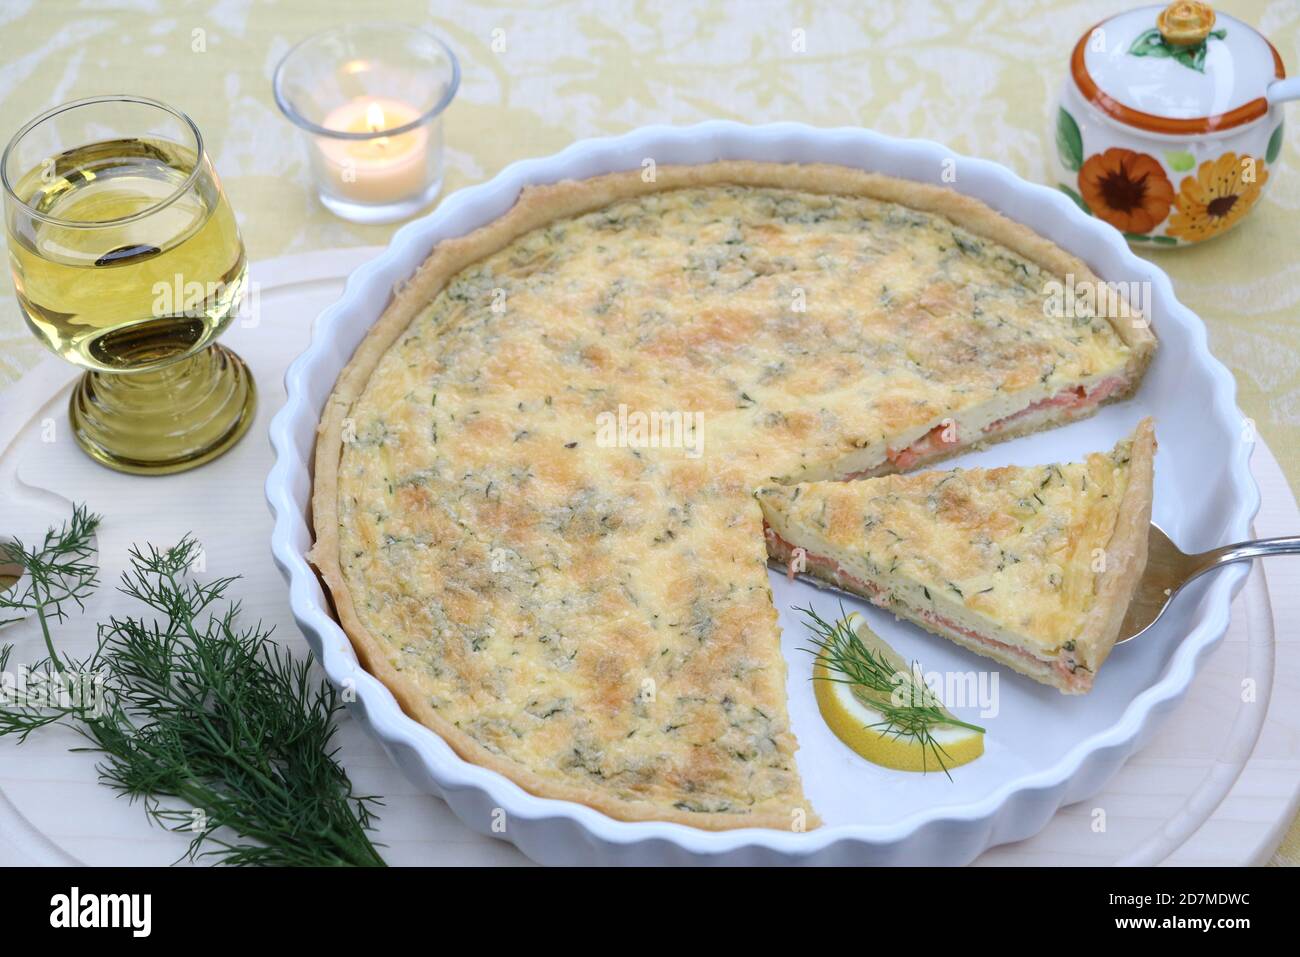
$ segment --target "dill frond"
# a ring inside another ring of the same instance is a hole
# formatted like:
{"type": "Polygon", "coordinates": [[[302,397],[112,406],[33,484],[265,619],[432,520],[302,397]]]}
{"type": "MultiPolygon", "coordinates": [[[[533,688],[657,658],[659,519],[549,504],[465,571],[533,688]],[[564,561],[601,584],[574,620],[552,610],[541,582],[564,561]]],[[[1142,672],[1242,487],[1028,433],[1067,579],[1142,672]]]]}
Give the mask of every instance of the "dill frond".
{"type": "MultiPolygon", "coordinates": [[[[83,661],[64,660],[55,650],[49,623],[63,621],[72,602],[80,607],[97,585],[92,539],[99,519],[78,506],[71,520],[31,550],[18,543],[4,546],[4,557],[26,569],[29,583],[19,592],[0,592],[0,610],[35,614],[45,637],[47,656],[27,669],[38,680],[71,682],[78,676],[94,677],[94,694],[58,701],[0,700],[0,734],[15,734],[21,742],[41,727],[63,723],[79,732],[100,757],[100,781],[128,799],[141,801],[150,817],[163,828],[193,834],[186,857],[231,865],[384,866],[370,838],[378,798],[358,795],[337,758],[335,719],[342,706],[335,688],[311,676],[311,655],[298,659],[282,649],[263,625],[241,626],[238,602],[222,602],[235,577],[199,583],[188,574],[200,546],[189,535],[171,549],[132,549],[130,569],[122,576],[120,590],[152,611],[153,617],[114,617],[99,626],[96,652],[83,661]]],[[[0,646],[0,671],[8,668],[13,646],[0,646]]]]}
{"type": "Polygon", "coordinates": [[[933,756],[940,768],[951,778],[945,759],[948,754],[933,734],[935,728],[943,726],[956,727],[984,733],[984,728],[959,720],[946,712],[932,690],[917,676],[915,665],[912,671],[899,668],[864,644],[848,620],[848,616],[841,604],[839,618],[833,623],[826,620],[812,607],[794,609],[804,616],[814,646],[806,649],[829,673],[820,679],[847,684],[863,704],[879,712],[883,720],[869,726],[883,735],[916,738],[923,746],[923,755],[933,756]]]}

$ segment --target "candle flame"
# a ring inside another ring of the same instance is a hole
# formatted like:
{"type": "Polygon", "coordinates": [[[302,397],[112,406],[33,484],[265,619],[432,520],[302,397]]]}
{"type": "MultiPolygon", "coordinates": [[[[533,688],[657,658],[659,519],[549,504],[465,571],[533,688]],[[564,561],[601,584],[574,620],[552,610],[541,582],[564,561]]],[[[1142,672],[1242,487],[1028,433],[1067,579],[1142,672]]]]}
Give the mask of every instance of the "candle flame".
{"type": "Polygon", "coordinates": [[[385,128],[385,115],[380,104],[376,102],[372,102],[367,109],[366,116],[366,121],[369,127],[372,132],[379,132],[385,128]]]}

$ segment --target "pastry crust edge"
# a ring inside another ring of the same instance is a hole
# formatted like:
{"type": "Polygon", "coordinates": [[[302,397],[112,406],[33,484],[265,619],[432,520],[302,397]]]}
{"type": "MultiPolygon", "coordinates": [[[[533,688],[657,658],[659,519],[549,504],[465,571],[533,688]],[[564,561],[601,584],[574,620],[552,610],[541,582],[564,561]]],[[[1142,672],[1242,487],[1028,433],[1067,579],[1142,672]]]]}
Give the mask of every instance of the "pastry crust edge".
{"type": "Polygon", "coordinates": [[[1115,530],[1105,548],[1105,568],[1099,575],[1096,586],[1096,599],[1086,615],[1076,643],[1078,661],[1095,675],[1114,647],[1133,596],[1146,566],[1154,487],[1154,456],[1157,448],[1153,420],[1148,416],[1138,424],[1131,438],[1128,484],[1118,510],[1115,530]]]}
{"type": "MultiPolygon", "coordinates": [[[[440,241],[410,280],[394,288],[394,298],[362,340],[340,374],[322,410],[315,448],[310,520],[316,539],[306,556],[323,581],[338,620],[364,668],[385,685],[406,714],[439,735],[460,758],[498,773],[535,796],[579,803],[624,821],[664,821],[710,830],[758,827],[791,830],[797,804],[786,814],[769,812],[703,814],[610,797],[604,792],[555,782],[508,758],[495,754],[436,713],[385,659],[382,647],[359,619],[338,558],[338,475],[345,419],[385,353],[456,273],[497,251],[525,233],[553,221],[590,212],[626,198],[681,188],[729,185],[781,188],[824,194],[861,195],[944,216],[972,233],[997,241],[1057,276],[1073,273],[1077,280],[1100,281],[1084,261],[973,197],[942,187],[836,165],[722,161],[698,166],[659,166],[649,182],[640,169],[522,189],[514,205],[499,218],[465,235],[440,241]]],[[[1135,386],[1154,352],[1155,339],[1146,322],[1134,317],[1126,321],[1108,317],[1119,338],[1133,350],[1135,367],[1128,371],[1135,386]]],[[[814,827],[821,822],[800,791],[805,827],[814,827]]]]}

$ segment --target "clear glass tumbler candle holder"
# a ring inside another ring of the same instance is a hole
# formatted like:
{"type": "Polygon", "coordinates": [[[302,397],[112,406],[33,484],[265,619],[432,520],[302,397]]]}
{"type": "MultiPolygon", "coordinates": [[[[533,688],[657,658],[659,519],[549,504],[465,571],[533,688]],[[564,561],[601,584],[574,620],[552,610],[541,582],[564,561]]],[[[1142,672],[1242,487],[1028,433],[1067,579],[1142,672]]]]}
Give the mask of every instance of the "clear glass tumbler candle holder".
{"type": "Polygon", "coordinates": [[[276,68],[273,83],[275,99],[281,110],[304,134],[314,180],[322,205],[346,220],[370,224],[391,223],[410,217],[430,204],[440,192],[443,181],[442,113],[454,98],[461,78],[458,60],[446,43],[431,33],[408,25],[375,23],[338,28],[312,36],[293,47],[276,68]]]}

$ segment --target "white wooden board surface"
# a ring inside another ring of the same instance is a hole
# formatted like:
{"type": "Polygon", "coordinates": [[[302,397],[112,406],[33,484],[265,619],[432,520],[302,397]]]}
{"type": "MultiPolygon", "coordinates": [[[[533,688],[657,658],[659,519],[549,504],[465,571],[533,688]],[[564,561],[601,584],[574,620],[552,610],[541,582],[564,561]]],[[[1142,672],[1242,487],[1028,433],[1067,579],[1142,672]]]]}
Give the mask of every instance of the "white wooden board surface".
{"type": "MultiPolygon", "coordinates": [[[[1267,861],[1296,814],[1300,792],[1300,558],[1258,563],[1233,608],[1232,628],[1205,664],[1188,697],[1158,732],[1095,799],[1064,809],[1033,839],[988,850],[978,864],[1253,864],[1267,861]]],[[[260,299],[255,323],[234,324],[222,340],[249,361],[262,394],[257,421],[241,445],[216,463],[179,476],[145,479],[112,473],[87,460],[68,435],[65,406],[73,369],[51,358],[0,397],[0,532],[30,539],[66,516],[75,500],[105,514],[98,541],[104,583],[115,582],[135,541],[168,544],[192,530],[204,545],[207,575],[244,574],[235,590],[247,614],[276,625],[280,640],[299,652],[307,649],[289,614],[283,582],[269,555],[270,518],[261,490],[271,458],[265,428],[283,399],[282,370],[307,343],[312,319],[338,296],[347,273],[379,251],[372,248],[313,253],[254,265],[252,276],[260,299]]],[[[55,728],[22,744],[0,740],[0,863],[168,864],[183,854],[187,840],[150,825],[143,812],[96,783],[93,756],[68,752],[79,743],[75,735],[55,728]]],[[[527,864],[510,844],[477,835],[461,825],[441,801],[415,790],[359,725],[344,717],[339,736],[343,761],[360,792],[385,795],[377,837],[390,864],[527,864]]],[[[1273,456],[1261,442],[1252,463],[1265,500],[1255,527],[1259,536],[1300,532],[1300,513],[1273,456]]],[[[130,608],[125,599],[102,587],[85,615],[60,629],[59,642],[73,652],[89,647],[95,619],[130,608]]],[[[0,628],[0,641],[17,643],[14,666],[37,655],[39,638],[27,622],[0,628]]]]}

